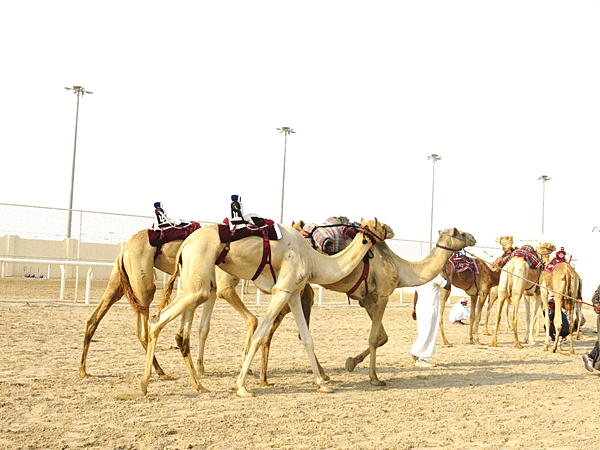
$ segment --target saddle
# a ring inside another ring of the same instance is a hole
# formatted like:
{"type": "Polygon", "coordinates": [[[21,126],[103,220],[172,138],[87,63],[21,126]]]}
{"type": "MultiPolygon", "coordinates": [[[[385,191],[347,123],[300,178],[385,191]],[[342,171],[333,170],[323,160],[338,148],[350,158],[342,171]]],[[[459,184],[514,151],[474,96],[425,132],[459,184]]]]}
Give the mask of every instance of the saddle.
{"type": "Polygon", "coordinates": [[[520,248],[516,250],[512,253],[512,257],[522,257],[528,264],[531,269],[543,268],[544,264],[540,256],[531,245],[525,245],[520,248]]]}
{"type": "Polygon", "coordinates": [[[546,271],[550,273],[553,273],[553,271],[557,265],[564,262],[566,263],[566,253],[562,247],[556,254],[556,255],[549,263],[545,270],[546,271]]]}
{"type": "Polygon", "coordinates": [[[471,258],[464,254],[459,252],[454,252],[451,256],[449,260],[454,268],[454,273],[460,273],[466,271],[470,271],[474,274],[479,274],[479,268],[474,259],[471,258]]]}
{"type": "Polygon", "coordinates": [[[218,224],[218,231],[221,243],[226,244],[215,263],[217,265],[223,263],[230,249],[231,242],[243,239],[252,236],[262,237],[263,241],[263,254],[261,262],[256,272],[252,278],[252,281],[256,280],[260,275],[267,264],[269,264],[274,283],[277,281],[275,273],[271,263],[271,255],[270,240],[280,240],[282,236],[279,228],[274,221],[256,216],[251,216],[251,221],[247,221],[242,225],[237,224],[232,226],[228,218],[225,218],[222,224],[218,224]]]}
{"type": "Polygon", "coordinates": [[[185,240],[188,236],[201,227],[200,223],[192,221],[188,222],[183,222],[177,225],[171,226],[167,228],[159,228],[158,230],[152,229],[148,229],[148,236],[150,245],[157,248],[155,258],[160,254],[162,245],[177,240],[185,240]]]}

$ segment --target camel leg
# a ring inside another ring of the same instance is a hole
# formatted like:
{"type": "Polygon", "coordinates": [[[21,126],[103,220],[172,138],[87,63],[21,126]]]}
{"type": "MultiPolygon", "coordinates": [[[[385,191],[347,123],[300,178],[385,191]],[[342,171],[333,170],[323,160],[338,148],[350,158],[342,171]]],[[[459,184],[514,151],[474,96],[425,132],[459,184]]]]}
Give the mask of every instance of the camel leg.
{"type": "MultiPolygon", "coordinates": [[[[519,340],[517,324],[518,320],[518,311],[520,300],[522,294],[517,293],[512,295],[512,300],[513,308],[511,312],[511,321],[513,329],[514,339],[514,344],[515,348],[522,349],[523,347],[519,340]]],[[[526,302],[526,316],[529,316],[529,307],[526,302]]]]}
{"type": "Polygon", "coordinates": [[[439,330],[443,341],[443,345],[447,347],[452,347],[452,345],[447,339],[445,335],[443,324],[444,318],[444,312],[446,303],[451,294],[451,290],[442,289],[440,294],[441,298],[439,324],[439,330]]]}
{"type": "Polygon", "coordinates": [[[486,312],[485,327],[484,334],[489,336],[491,334],[488,329],[488,326],[489,318],[492,308],[493,304],[494,304],[498,297],[498,292],[497,288],[493,289],[490,290],[487,308],[486,307],[486,312]]]}
{"type": "MultiPolygon", "coordinates": [[[[258,325],[258,319],[247,308],[238,295],[235,289],[239,283],[239,279],[219,269],[216,270],[217,279],[217,296],[226,300],[233,308],[237,312],[241,315],[245,322],[247,329],[241,366],[248,352],[252,336],[254,333],[258,325]]],[[[246,287],[250,282],[246,282],[246,287]]]]}
{"type": "Polygon", "coordinates": [[[475,316],[473,322],[472,343],[480,345],[479,328],[485,301],[489,294],[489,293],[484,291],[478,293],[477,302],[475,316]]]}
{"type": "Polygon", "coordinates": [[[274,294],[264,317],[260,320],[257,328],[252,337],[248,353],[242,367],[236,383],[238,387],[236,394],[240,397],[252,397],[253,395],[245,386],[246,380],[252,360],[261,345],[263,345],[267,337],[268,332],[273,325],[276,319],[288,301],[289,293],[277,290],[274,294]]]}
{"type": "Polygon", "coordinates": [[[561,338],[560,337],[560,333],[562,329],[562,313],[563,297],[559,294],[555,294],[555,311],[554,318],[555,336],[555,340],[554,344],[552,348],[552,352],[555,353],[558,351],[558,347],[560,343],[561,338]]]}
{"type": "MultiPolygon", "coordinates": [[[[352,372],[356,366],[362,362],[371,352],[370,347],[368,347],[358,355],[354,357],[348,357],[345,364],[345,367],[348,372],[352,372]]],[[[364,308],[373,323],[373,308],[372,301],[368,299],[364,299],[359,302],[360,306],[364,308]]],[[[380,346],[387,342],[387,335],[383,336],[380,336],[380,339],[383,343],[378,346],[380,346]],[[385,343],[383,341],[385,336],[385,343]]]]}
{"type": "MultiPolygon", "coordinates": [[[[213,300],[214,301],[208,300],[202,305],[202,311],[200,323],[198,331],[199,347],[196,368],[198,375],[205,376],[204,357],[204,352],[206,340],[210,330],[210,322],[216,301],[216,296],[213,300]]],[[[182,329],[184,324],[184,320],[182,316],[182,329]]]]}
{"type": "Polygon", "coordinates": [[[574,326],[573,320],[574,322],[574,305],[572,305],[569,312],[569,330],[570,342],[569,351],[570,355],[575,353],[574,347],[573,324],[574,326]]]}
{"type": "Polygon", "coordinates": [[[376,386],[384,386],[387,384],[383,381],[378,379],[376,371],[376,354],[377,348],[387,343],[388,337],[383,327],[382,320],[389,299],[386,295],[385,297],[380,297],[372,305],[372,324],[369,338],[370,358],[370,366],[369,370],[370,384],[376,386]]]}
{"type": "MultiPolygon", "coordinates": [[[[262,347],[262,363],[260,373],[260,387],[266,387],[270,385],[267,379],[268,358],[271,344],[274,333],[281,323],[283,319],[290,311],[289,305],[285,305],[276,318],[273,324],[270,328],[268,332],[262,347]]],[[[312,307],[314,303],[314,292],[311,286],[307,284],[302,292],[301,301],[304,316],[308,327],[310,326],[310,318],[312,307]]],[[[315,354],[320,374],[326,382],[330,379],[328,375],[326,375],[315,354]]]]}
{"type": "MultiPolygon", "coordinates": [[[[534,327],[537,327],[539,329],[539,323],[540,323],[538,319],[540,310],[541,302],[541,297],[536,294],[535,297],[535,301],[533,311],[531,317],[532,320],[528,329],[529,334],[528,339],[528,345],[535,345],[534,331],[534,327]]],[[[530,302],[530,300],[527,301],[530,302]]]]}
{"type": "MultiPolygon", "coordinates": [[[[141,380],[140,385],[143,395],[147,395],[147,388],[152,369],[152,360],[155,354],[158,337],[163,328],[169,323],[180,315],[190,311],[185,317],[191,323],[182,325],[182,342],[187,340],[189,344],[189,333],[194,313],[198,306],[208,300],[213,301],[212,298],[217,296],[214,288],[204,290],[208,292],[198,292],[190,294],[179,294],[175,300],[155,316],[149,325],[148,334],[148,346],[144,373],[141,380]]],[[[199,392],[208,392],[200,383],[194,368],[189,351],[189,345],[181,347],[181,350],[185,360],[195,389],[199,392]]],[[[182,284],[182,289],[186,286],[182,284]]]]}
{"type": "Polygon", "coordinates": [[[499,290],[498,297],[498,309],[496,315],[494,332],[492,340],[489,346],[497,347],[497,335],[501,320],[501,316],[503,307],[505,302],[506,294],[505,292],[500,292],[499,290]]]}
{"type": "Polygon", "coordinates": [[[85,322],[85,330],[82,354],[79,365],[79,376],[83,378],[84,377],[89,376],[86,370],[86,363],[87,355],[91,341],[100,322],[115,302],[116,303],[123,295],[123,291],[119,285],[111,286],[111,282],[109,280],[109,284],[101,300],[92,312],[85,322]]]}

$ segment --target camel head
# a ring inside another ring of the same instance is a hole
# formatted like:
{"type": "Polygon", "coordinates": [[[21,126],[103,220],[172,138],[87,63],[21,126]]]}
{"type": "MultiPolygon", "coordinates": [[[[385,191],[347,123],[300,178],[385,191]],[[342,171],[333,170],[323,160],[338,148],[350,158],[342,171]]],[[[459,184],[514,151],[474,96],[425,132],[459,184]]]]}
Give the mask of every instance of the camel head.
{"type": "Polygon", "coordinates": [[[496,239],[495,242],[500,244],[502,247],[504,251],[508,251],[512,249],[513,245],[513,236],[501,236],[496,239]]]}
{"type": "Polygon", "coordinates": [[[293,221],[291,227],[301,232],[305,225],[305,221],[301,220],[298,222],[293,221]]]}
{"type": "Polygon", "coordinates": [[[442,230],[439,231],[439,237],[436,246],[447,250],[458,251],[464,248],[476,245],[476,239],[469,233],[461,231],[455,228],[442,230]]]}
{"type": "Polygon", "coordinates": [[[544,256],[548,256],[552,254],[556,249],[556,248],[553,244],[549,243],[540,243],[536,250],[540,255],[544,256]]]}
{"type": "Polygon", "coordinates": [[[393,230],[387,225],[383,223],[378,221],[375,217],[374,220],[365,221],[364,219],[361,219],[361,231],[375,243],[387,239],[393,238],[394,234],[393,230]]]}

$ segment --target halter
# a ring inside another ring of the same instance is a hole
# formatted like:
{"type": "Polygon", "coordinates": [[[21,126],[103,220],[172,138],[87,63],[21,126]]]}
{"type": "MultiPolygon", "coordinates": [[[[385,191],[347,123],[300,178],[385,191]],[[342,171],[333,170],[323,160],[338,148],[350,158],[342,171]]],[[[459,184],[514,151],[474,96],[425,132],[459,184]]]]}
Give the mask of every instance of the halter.
{"type": "MultiPolygon", "coordinates": [[[[387,237],[388,233],[387,228],[384,227],[384,234],[383,238],[380,237],[370,230],[369,230],[361,225],[361,226],[358,227],[358,231],[364,235],[367,238],[374,244],[380,241],[384,241],[387,237]]],[[[364,239],[363,240],[363,244],[367,243],[366,239],[364,239]]]]}
{"type": "MultiPolygon", "coordinates": [[[[441,236],[445,236],[456,239],[465,243],[466,245],[466,240],[458,235],[458,229],[454,228],[452,236],[447,234],[441,234],[441,236]]],[[[437,243],[436,242],[436,247],[439,248],[449,251],[456,252],[458,252],[463,249],[454,249],[449,247],[443,246],[437,243]]]]}

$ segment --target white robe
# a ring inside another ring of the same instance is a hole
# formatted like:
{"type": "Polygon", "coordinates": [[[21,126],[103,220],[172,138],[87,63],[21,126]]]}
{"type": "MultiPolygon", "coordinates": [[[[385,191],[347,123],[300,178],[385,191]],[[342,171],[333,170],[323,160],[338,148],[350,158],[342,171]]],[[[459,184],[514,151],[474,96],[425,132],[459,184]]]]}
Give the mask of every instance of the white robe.
{"type": "Polygon", "coordinates": [[[449,323],[453,323],[460,320],[466,320],[470,318],[470,310],[463,305],[459,302],[452,307],[449,314],[449,323]]]}
{"type": "Polygon", "coordinates": [[[429,282],[416,288],[418,295],[418,300],[416,305],[417,325],[418,336],[410,351],[411,354],[427,361],[435,352],[436,339],[439,326],[439,320],[441,305],[441,296],[440,291],[448,282],[440,275],[429,282]]]}

